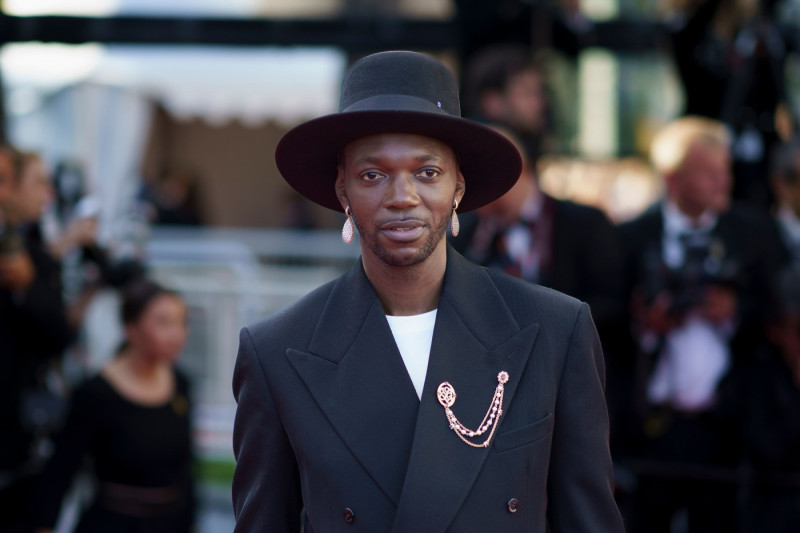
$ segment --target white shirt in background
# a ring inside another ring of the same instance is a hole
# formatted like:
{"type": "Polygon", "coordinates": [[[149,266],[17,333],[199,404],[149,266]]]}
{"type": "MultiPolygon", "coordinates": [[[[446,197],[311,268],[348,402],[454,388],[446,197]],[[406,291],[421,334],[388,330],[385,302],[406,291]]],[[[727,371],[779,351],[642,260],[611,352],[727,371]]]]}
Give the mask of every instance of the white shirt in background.
{"type": "MultiPolygon", "coordinates": [[[[668,403],[681,410],[698,412],[709,408],[715,399],[716,387],[729,368],[731,356],[728,344],[733,329],[731,324],[719,326],[712,324],[696,310],[688,316],[683,324],[667,334],[661,355],[648,384],[647,395],[650,401],[657,404],[668,403]]],[[[712,231],[718,217],[707,212],[694,222],[680,211],[673,203],[667,202],[663,208],[664,228],[662,244],[665,263],[672,268],[678,268],[685,260],[684,251],[679,239],[681,234],[688,231],[712,231]]]]}

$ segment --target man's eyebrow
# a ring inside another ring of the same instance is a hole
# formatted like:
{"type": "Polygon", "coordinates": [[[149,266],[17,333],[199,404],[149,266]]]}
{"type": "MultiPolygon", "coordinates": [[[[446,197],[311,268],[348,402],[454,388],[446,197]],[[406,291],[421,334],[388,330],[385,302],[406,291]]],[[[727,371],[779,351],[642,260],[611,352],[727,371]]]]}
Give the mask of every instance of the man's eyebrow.
{"type": "MultiPolygon", "coordinates": [[[[356,164],[364,163],[375,164],[379,164],[385,160],[383,157],[370,155],[367,155],[355,158],[353,162],[356,164]]],[[[414,161],[420,162],[439,161],[443,159],[441,156],[430,153],[423,153],[413,157],[414,161]]]]}
{"type": "Polygon", "coordinates": [[[442,157],[438,155],[434,154],[429,154],[425,153],[427,154],[421,154],[415,157],[416,160],[421,162],[426,161],[437,161],[442,159],[442,157]]]}

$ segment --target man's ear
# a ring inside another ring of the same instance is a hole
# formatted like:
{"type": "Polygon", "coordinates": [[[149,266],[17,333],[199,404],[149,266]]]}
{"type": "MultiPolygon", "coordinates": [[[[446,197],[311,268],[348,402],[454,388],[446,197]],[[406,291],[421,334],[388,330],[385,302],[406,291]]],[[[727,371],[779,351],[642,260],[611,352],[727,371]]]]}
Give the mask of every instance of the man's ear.
{"type": "Polygon", "coordinates": [[[335,182],[335,191],[336,195],[339,200],[343,210],[349,205],[349,201],[347,197],[344,181],[344,173],[342,167],[338,165],[337,170],[337,178],[335,182]]]}
{"type": "Polygon", "coordinates": [[[455,198],[459,204],[461,202],[465,192],[465,181],[462,173],[458,170],[456,180],[456,185],[455,198]]]}

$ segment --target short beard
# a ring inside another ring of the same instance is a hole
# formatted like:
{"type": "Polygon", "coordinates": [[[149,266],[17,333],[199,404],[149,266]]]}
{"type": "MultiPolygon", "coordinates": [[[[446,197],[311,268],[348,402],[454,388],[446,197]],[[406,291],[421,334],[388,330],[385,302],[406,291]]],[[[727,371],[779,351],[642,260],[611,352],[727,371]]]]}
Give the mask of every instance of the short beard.
{"type": "Polygon", "coordinates": [[[445,237],[445,233],[449,226],[450,222],[448,217],[443,217],[439,225],[430,232],[427,240],[422,247],[414,255],[404,255],[400,256],[395,254],[381,245],[376,237],[379,230],[377,227],[372,233],[367,234],[354,215],[353,220],[360,236],[361,242],[386,265],[394,267],[406,267],[416,265],[422,263],[430,256],[445,237]]]}

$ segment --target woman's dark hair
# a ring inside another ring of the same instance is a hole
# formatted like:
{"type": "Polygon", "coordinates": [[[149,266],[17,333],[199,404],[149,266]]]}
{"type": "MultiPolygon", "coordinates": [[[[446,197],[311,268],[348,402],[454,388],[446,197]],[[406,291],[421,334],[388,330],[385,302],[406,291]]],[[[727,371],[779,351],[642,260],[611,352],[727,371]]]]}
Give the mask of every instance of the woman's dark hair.
{"type": "Polygon", "coordinates": [[[145,278],[141,278],[127,284],[122,290],[121,318],[124,325],[134,324],[139,320],[152,302],[158,297],[163,295],[167,295],[179,297],[178,293],[172,290],[166,288],[151,280],[145,278]]]}
{"type": "MultiPolygon", "coordinates": [[[[144,278],[139,278],[124,286],[121,292],[122,299],[120,312],[123,325],[132,325],[139,321],[152,302],[157,298],[164,295],[173,296],[180,298],[180,294],[174,290],[168,289],[151,280],[144,278]]],[[[123,351],[127,349],[129,342],[125,339],[120,344],[116,351],[116,356],[121,355],[123,351]]]]}

